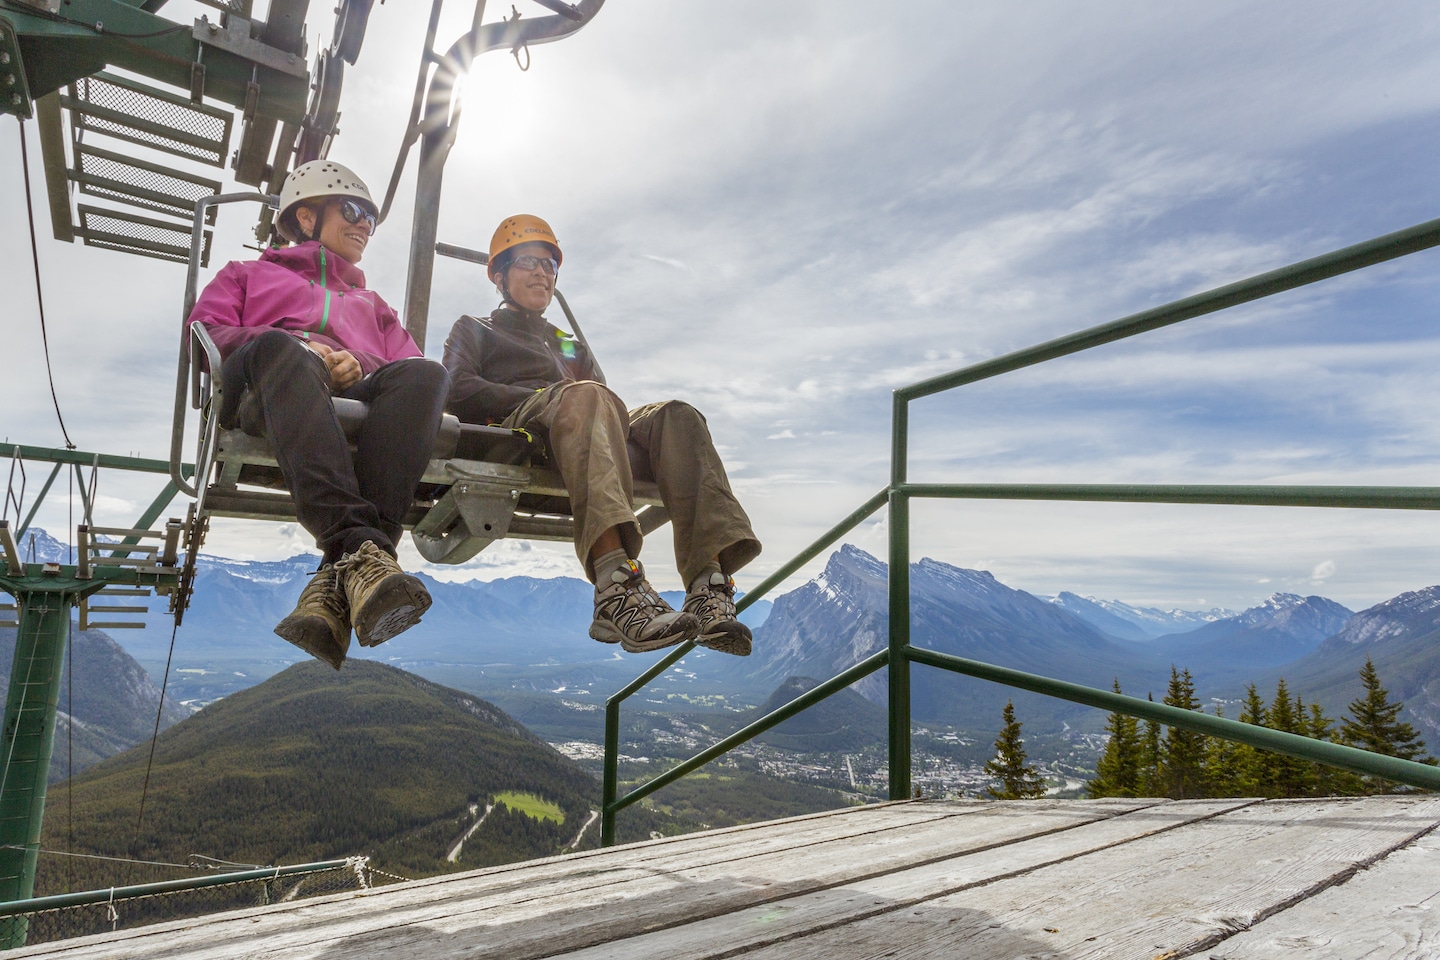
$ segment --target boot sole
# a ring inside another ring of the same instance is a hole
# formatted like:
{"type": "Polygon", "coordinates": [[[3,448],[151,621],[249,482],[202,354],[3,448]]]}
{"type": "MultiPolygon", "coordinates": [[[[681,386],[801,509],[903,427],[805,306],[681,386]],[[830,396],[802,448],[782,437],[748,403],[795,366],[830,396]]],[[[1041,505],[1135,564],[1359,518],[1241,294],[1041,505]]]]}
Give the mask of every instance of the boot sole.
{"type": "MultiPolygon", "coordinates": [[[[750,656],[753,647],[751,635],[747,628],[742,630],[717,630],[711,633],[702,634],[696,638],[697,644],[722,653],[737,656],[750,656]]],[[[733,624],[744,627],[735,621],[730,621],[726,624],[733,624]]]]}
{"type": "Polygon", "coordinates": [[[618,628],[606,621],[593,621],[589,633],[592,639],[606,643],[619,643],[625,652],[636,653],[649,652],[680,644],[694,638],[699,628],[698,622],[686,623],[684,619],[676,621],[677,631],[642,640],[636,640],[627,636],[618,628]]]}
{"type": "Polygon", "coordinates": [[[283,620],[273,629],[277,635],[337,670],[341,669],[345,659],[348,645],[338,641],[324,618],[290,615],[283,620]]]}
{"type": "Polygon", "coordinates": [[[395,574],[385,580],[358,614],[351,614],[357,638],[363,646],[372,647],[391,639],[418,623],[434,601],[418,579],[404,574],[395,574]]]}

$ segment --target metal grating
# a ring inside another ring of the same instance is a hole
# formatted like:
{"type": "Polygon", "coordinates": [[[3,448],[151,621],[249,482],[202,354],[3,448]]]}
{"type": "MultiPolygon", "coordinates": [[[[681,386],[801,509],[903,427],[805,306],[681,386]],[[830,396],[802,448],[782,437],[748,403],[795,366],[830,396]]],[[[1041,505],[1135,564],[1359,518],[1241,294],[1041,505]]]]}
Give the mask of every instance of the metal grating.
{"type": "MultiPolygon", "coordinates": [[[[76,169],[70,176],[80,185],[81,191],[89,195],[132,204],[155,212],[192,218],[195,204],[201,198],[219,193],[222,183],[77,143],[74,149],[76,169]]],[[[207,222],[214,224],[217,208],[212,206],[208,212],[207,222]]]]}
{"type": "Polygon", "coordinates": [[[187,98],[103,72],[78,81],[70,86],[70,96],[62,98],[63,105],[70,109],[77,131],[91,131],[222,167],[228,152],[233,116],[230,112],[192,103],[187,98]]]}
{"type": "MultiPolygon", "coordinates": [[[[138,216],[118,211],[81,205],[79,209],[80,228],[77,232],[87,245],[160,259],[172,262],[187,263],[190,255],[191,230],[183,225],[138,216]]],[[[201,266],[207,265],[213,233],[207,230],[204,234],[201,256],[201,266]]]]}

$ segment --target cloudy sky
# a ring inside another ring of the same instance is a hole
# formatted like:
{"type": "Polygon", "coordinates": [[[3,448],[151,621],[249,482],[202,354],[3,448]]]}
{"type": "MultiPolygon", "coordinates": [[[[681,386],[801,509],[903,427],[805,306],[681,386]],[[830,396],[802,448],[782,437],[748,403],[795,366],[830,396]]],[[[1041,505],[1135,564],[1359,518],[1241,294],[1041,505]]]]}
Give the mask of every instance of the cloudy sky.
{"type": "MultiPolygon", "coordinates": [[[[534,49],[527,73],[506,52],[487,55],[469,77],[464,122],[448,167],[441,239],[483,248],[499,218],[524,210],[549,218],[567,251],[561,283],[618,392],[632,404],[679,396],[703,409],[767,551],[740,579],[753,584],[882,487],[888,478],[890,392],[896,387],[1440,215],[1435,159],[1440,143],[1440,24],[1430,3],[913,3],[612,0],[578,36],[534,49]]],[[[1434,485],[1440,434],[1437,382],[1440,252],[1428,253],[933,398],[913,408],[913,480],[1434,485]]],[[[1440,580],[1440,519],[1430,513],[941,501],[914,508],[914,554],[991,571],[1005,583],[1042,594],[1064,590],[1168,607],[1249,606],[1278,590],[1328,596],[1356,609],[1440,580]]],[[[50,241],[34,128],[29,135],[55,384],[70,435],[82,450],[166,456],[183,268],[50,241]]],[[[381,189],[403,133],[424,25],[420,3],[377,5],[360,62],[347,73],[337,158],[381,189]]],[[[0,432],[15,442],[62,444],[45,381],[20,180],[17,124],[0,119],[0,207],[8,353],[0,432]]],[[[441,262],[426,351],[438,358],[452,317],[491,309],[496,299],[474,266],[441,262]]],[[[403,299],[414,160],[396,208],[364,258],[371,285],[396,304],[403,299]]],[[[577,575],[566,546],[504,542],[447,576],[577,575]]],[[[312,548],[302,530],[236,521],[215,523],[208,552],[270,559],[312,548]]],[[[115,476],[102,477],[99,522],[129,523],[157,486],[115,476]]],[[[254,255],[240,248],[250,214],[222,213],[216,260],[254,255]]],[[[644,556],[657,584],[677,587],[666,534],[654,535],[644,556]]],[[[884,519],[856,530],[850,541],[883,557],[884,519]]],[[[62,496],[37,521],[56,532],[68,524],[62,496]]],[[[455,4],[440,33],[447,46],[470,14],[455,4]]],[[[199,14],[177,0],[165,12],[179,21],[199,14]]]]}

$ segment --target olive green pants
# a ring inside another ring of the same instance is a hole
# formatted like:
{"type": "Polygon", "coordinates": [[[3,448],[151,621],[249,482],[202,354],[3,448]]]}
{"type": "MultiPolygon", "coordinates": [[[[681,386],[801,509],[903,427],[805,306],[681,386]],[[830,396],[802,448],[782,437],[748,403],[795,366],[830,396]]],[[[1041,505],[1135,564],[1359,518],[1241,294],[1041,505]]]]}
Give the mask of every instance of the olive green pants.
{"type": "Polygon", "coordinates": [[[756,557],[762,551],[747,516],[734,495],[702,414],[681,400],[655,403],[627,411],[619,396],[595,381],[565,381],[535,392],[502,423],[505,427],[522,428],[542,438],[570,497],[575,526],[575,549],[589,580],[595,580],[589,552],[604,531],[617,527],[628,555],[638,557],[643,539],[633,510],[633,478],[655,482],[672,523],[677,569],[687,586],[715,559],[728,576],[756,557]]]}

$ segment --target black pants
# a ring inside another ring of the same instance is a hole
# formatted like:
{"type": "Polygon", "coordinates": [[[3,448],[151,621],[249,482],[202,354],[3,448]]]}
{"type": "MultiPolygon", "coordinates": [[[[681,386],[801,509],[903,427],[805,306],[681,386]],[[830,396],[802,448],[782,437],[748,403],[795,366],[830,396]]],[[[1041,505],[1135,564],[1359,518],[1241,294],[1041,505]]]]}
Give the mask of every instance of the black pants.
{"type": "Polygon", "coordinates": [[[448,388],[448,373],[441,364],[419,357],[388,363],[338,395],[367,403],[370,411],[359,433],[353,457],[331,404],[324,361],[290,334],[273,330],[237,349],[223,364],[225,407],[219,415],[222,426],[234,427],[241,397],[247,387],[258,395],[265,430],[294,501],[299,523],[314,536],[326,562],[333,562],[370,540],[392,554],[403,531],[403,520],[432,453],[448,388]]]}

